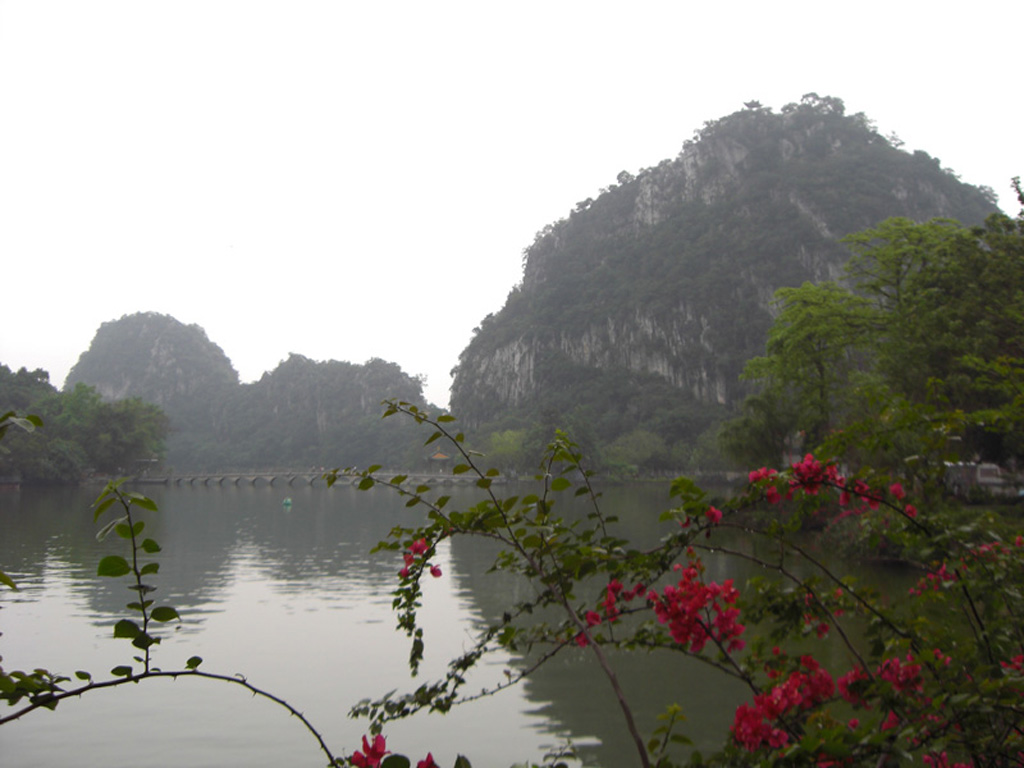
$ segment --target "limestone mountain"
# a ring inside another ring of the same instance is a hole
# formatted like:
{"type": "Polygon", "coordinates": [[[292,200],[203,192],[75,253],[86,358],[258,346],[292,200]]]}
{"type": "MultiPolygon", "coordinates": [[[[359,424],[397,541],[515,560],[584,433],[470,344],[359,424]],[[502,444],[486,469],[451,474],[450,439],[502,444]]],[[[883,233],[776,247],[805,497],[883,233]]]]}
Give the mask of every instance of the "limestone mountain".
{"type": "Polygon", "coordinates": [[[557,419],[576,425],[584,442],[624,448],[633,434],[658,443],[663,464],[685,464],[698,440],[747,392],[738,377],[747,359],[763,352],[776,288],[838,278],[850,252],[840,239],[896,215],[920,221],[944,216],[974,225],[996,210],[992,191],[966,185],[927,153],[901,151],[898,140],[881,136],[864,114],[846,115],[842,100],[811,94],[776,113],[751,101],[744,110],[705,124],[675,158],[633,174],[624,171],[599,197],[579,202],[567,217],[545,227],[524,253],[523,278],[500,311],[485,318],[455,368],[451,405],[470,430],[528,429],[557,419]]]}
{"type": "Polygon", "coordinates": [[[64,387],[67,391],[80,381],[94,386],[106,400],[116,400],[135,395],[162,407],[172,406],[182,399],[189,400],[213,396],[240,383],[238,374],[221,348],[209,340],[204,330],[198,325],[185,325],[171,316],[150,312],[122,316],[119,320],[106,322],[101,325],[89,347],[68,374],[64,387]]]}
{"type": "Polygon", "coordinates": [[[141,312],[103,324],[66,379],[66,392],[80,381],[95,387],[106,400],[136,397],[161,407],[170,421],[167,461],[178,469],[331,466],[383,463],[408,466],[422,440],[410,422],[398,427],[399,419],[382,421],[380,401],[387,396],[423,404],[422,382],[396,365],[376,358],[362,365],[336,361],[316,362],[295,353],[253,384],[242,384],[227,355],[196,325],[185,325],[171,316],[141,312]]]}

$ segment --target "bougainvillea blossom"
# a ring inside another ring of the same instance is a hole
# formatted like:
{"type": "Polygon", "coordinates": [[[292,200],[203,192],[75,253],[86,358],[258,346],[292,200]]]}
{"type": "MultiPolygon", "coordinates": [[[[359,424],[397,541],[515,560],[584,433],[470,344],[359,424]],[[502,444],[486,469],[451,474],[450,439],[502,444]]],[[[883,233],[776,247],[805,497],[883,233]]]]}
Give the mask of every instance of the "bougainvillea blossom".
{"type": "Polygon", "coordinates": [[[668,625],[670,634],[675,642],[694,653],[700,653],[709,639],[714,639],[729,651],[740,650],[745,647],[745,642],[739,638],[746,628],[737,621],[740,612],[735,606],[739,594],[730,578],[720,585],[714,582],[705,584],[701,581],[697,564],[693,562],[687,567],[676,566],[682,575],[677,585],[667,585],[661,595],[652,590],[648,596],[659,622],[668,625]]]}
{"type": "Polygon", "coordinates": [[[386,748],[386,741],[384,735],[378,734],[375,736],[372,746],[364,735],[362,738],[362,751],[358,751],[354,752],[351,758],[352,765],[358,768],[379,768],[382,760],[389,752],[386,748]]]}

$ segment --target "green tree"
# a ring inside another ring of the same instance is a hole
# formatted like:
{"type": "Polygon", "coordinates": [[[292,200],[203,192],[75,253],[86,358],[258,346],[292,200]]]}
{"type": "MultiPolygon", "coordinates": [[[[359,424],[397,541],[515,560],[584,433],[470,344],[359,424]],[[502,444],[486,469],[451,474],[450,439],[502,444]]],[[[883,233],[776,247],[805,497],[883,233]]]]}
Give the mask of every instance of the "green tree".
{"type": "MultiPolygon", "coordinates": [[[[796,427],[805,434],[807,444],[816,445],[840,422],[848,405],[848,389],[855,374],[863,368],[863,357],[868,341],[867,333],[872,320],[866,301],[833,283],[814,284],[806,283],[800,287],[776,291],[776,302],[780,311],[769,333],[765,356],[751,359],[744,368],[743,379],[760,382],[770,393],[748,409],[751,415],[764,411],[766,404],[788,402],[796,405],[796,427]]],[[[760,421],[762,425],[770,430],[789,421],[781,415],[760,421]]]]}
{"type": "Polygon", "coordinates": [[[806,447],[818,447],[830,432],[866,418],[878,424],[882,414],[925,406],[940,412],[986,413],[963,430],[962,454],[1004,461],[1020,452],[1007,418],[997,420],[1005,427],[995,431],[993,413],[1013,400],[991,380],[995,364],[1012,367],[1024,357],[1024,219],[995,214],[982,227],[966,228],[945,219],[918,224],[906,219],[893,219],[845,239],[854,252],[847,266],[849,290],[829,283],[777,291],[780,312],[770,331],[765,356],[749,361],[743,376],[760,384],[760,391],[746,400],[742,414],[723,431],[726,447],[738,458],[765,454],[791,443],[778,433],[788,427],[804,433],[806,447]]]}

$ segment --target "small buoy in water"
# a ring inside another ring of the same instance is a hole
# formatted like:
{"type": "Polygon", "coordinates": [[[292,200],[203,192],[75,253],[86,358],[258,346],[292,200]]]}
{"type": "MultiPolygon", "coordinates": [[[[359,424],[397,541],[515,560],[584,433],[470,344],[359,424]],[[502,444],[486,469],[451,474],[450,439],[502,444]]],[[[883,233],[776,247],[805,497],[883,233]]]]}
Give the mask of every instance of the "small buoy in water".
{"type": "Polygon", "coordinates": [[[290,509],[292,506],[292,500],[290,497],[286,497],[283,501],[283,507],[286,509],[290,509]]]}

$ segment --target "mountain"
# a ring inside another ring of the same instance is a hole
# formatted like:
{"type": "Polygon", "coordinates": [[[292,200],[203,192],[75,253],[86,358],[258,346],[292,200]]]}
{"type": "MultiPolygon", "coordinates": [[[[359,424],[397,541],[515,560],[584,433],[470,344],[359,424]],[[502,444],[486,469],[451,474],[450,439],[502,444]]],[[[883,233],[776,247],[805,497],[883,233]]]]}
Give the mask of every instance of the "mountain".
{"type": "Polygon", "coordinates": [[[484,319],[455,368],[451,407],[470,430],[490,431],[533,427],[558,421],[578,427],[580,441],[612,448],[628,459],[630,436],[661,441],[661,462],[678,467],[747,390],[738,378],[745,361],[763,351],[776,288],[838,278],[850,252],[840,239],[896,215],[920,221],[945,216],[974,225],[996,210],[993,192],[965,184],[926,153],[901,151],[898,139],[882,137],[863,114],[846,115],[842,100],[809,94],[777,113],[752,101],[743,110],[706,124],[675,158],[633,174],[624,171],[599,197],[579,202],[567,217],[545,227],[524,252],[523,277],[500,311],[484,319]]]}
{"type": "Polygon", "coordinates": [[[381,420],[381,400],[390,396],[423,405],[422,382],[393,364],[376,358],[362,365],[336,361],[316,362],[295,353],[255,383],[242,385],[229,359],[198,325],[185,325],[169,315],[139,313],[102,324],[92,342],[66,378],[65,392],[81,381],[94,387],[107,401],[135,397],[160,406],[169,418],[171,431],[167,441],[167,462],[178,469],[331,466],[388,463],[404,466],[416,459],[422,439],[411,424],[399,419],[381,420]]]}

